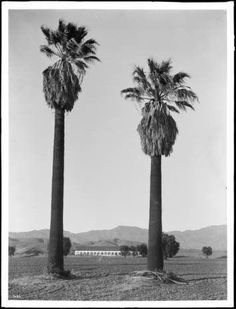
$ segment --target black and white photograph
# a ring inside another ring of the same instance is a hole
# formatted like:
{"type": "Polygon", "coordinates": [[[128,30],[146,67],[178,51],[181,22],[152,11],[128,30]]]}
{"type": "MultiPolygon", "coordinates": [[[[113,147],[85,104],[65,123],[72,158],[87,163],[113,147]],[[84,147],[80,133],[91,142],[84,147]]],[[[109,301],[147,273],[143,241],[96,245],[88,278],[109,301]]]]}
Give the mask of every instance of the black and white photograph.
{"type": "Polygon", "coordinates": [[[115,307],[119,308],[164,307],[234,307],[234,276],[233,272],[234,184],[234,57],[233,2],[200,3],[160,2],[87,2],[42,1],[14,2],[2,1],[2,251],[2,307],[56,307],[115,307]]]}

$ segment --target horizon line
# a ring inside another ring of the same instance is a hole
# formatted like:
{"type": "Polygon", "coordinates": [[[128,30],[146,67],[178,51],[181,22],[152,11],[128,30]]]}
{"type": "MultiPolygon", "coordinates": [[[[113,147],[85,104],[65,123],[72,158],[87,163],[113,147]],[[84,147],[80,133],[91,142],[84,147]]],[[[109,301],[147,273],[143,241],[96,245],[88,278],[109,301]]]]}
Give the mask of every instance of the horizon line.
{"type": "MultiPolygon", "coordinates": [[[[68,232],[72,234],[76,234],[92,232],[99,231],[109,231],[115,229],[119,227],[130,227],[137,228],[145,230],[148,230],[148,228],[141,227],[132,225],[118,225],[112,228],[100,229],[93,229],[85,231],[79,232],[72,232],[66,229],[63,229],[64,232],[68,232]]],[[[188,228],[183,230],[175,229],[170,230],[166,231],[163,229],[164,232],[177,232],[194,231],[199,230],[210,227],[215,226],[220,226],[224,225],[227,226],[227,223],[224,223],[220,224],[213,224],[205,226],[198,228],[188,228]]],[[[8,235],[10,233],[27,233],[36,231],[49,230],[51,229],[49,228],[38,228],[40,229],[36,229],[24,231],[8,231],[8,235]]]]}

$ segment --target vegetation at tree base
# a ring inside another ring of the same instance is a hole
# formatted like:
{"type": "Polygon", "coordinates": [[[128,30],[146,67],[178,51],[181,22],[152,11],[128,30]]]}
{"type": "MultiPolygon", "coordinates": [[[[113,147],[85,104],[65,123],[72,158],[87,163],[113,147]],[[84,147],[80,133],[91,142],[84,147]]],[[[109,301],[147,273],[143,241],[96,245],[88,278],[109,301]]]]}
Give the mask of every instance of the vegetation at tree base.
{"type": "Polygon", "coordinates": [[[146,257],[147,255],[147,245],[143,243],[143,244],[138,245],[137,247],[137,251],[138,251],[141,256],[142,254],[142,257],[146,257]]]}
{"type": "Polygon", "coordinates": [[[131,99],[136,101],[140,108],[142,113],[142,119],[137,129],[141,139],[141,143],[144,153],[151,157],[150,194],[149,227],[147,269],[152,271],[155,270],[163,270],[162,237],[162,175],[161,162],[162,156],[169,156],[172,150],[178,131],[176,123],[171,114],[173,112],[179,113],[181,111],[185,111],[189,108],[194,109],[192,103],[198,99],[196,95],[191,88],[185,85],[185,79],[191,77],[186,72],[180,72],[174,75],[171,74],[171,61],[169,60],[158,63],[150,57],[147,61],[148,67],[147,73],[143,68],[136,66],[132,74],[134,83],[137,86],[124,89],[120,92],[125,96],[125,99],[131,99]]]}
{"type": "Polygon", "coordinates": [[[121,255],[125,257],[125,259],[127,255],[130,255],[130,247],[126,245],[122,245],[124,246],[120,246],[120,249],[121,255]]]}
{"type": "Polygon", "coordinates": [[[16,248],[14,247],[16,246],[9,246],[9,256],[14,256],[16,248]]]}
{"type": "Polygon", "coordinates": [[[63,255],[66,256],[70,253],[71,245],[72,247],[71,241],[69,237],[63,237],[63,255]]]}
{"type": "Polygon", "coordinates": [[[180,244],[175,240],[175,236],[173,235],[169,235],[165,233],[163,233],[162,236],[162,245],[163,255],[165,259],[170,258],[171,258],[177,254],[179,250],[180,244]]]}
{"type": "Polygon", "coordinates": [[[204,246],[202,249],[202,253],[208,258],[211,254],[212,256],[213,251],[211,247],[210,246],[206,247],[208,246],[204,246]]]}
{"type": "Polygon", "coordinates": [[[63,193],[64,185],[64,139],[65,113],[72,110],[75,102],[78,98],[78,95],[81,90],[81,84],[89,63],[99,59],[95,55],[97,42],[93,39],[84,40],[87,34],[87,30],[84,26],[78,27],[72,23],[66,24],[63,20],[59,20],[58,28],[54,31],[43,25],[41,29],[47,41],[47,45],[41,45],[40,51],[50,58],[54,55],[60,59],[43,71],[43,89],[46,101],[49,107],[55,109],[54,145],[53,156],[52,196],[51,205],[51,216],[48,260],[48,264],[47,268],[49,273],[55,273],[62,274],[64,271],[63,248],[63,193]]]}

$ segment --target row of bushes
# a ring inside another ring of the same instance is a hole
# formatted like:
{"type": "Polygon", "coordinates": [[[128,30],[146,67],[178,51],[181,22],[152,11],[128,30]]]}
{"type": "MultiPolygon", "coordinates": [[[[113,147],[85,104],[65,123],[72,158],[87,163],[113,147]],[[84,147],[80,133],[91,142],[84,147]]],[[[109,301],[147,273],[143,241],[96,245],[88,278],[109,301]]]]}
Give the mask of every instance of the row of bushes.
{"type": "MultiPolygon", "coordinates": [[[[162,236],[162,245],[163,255],[165,259],[170,258],[174,256],[178,253],[180,245],[175,239],[175,236],[166,234],[167,233],[163,233],[162,236]]],[[[128,255],[132,255],[135,256],[140,255],[144,257],[147,255],[147,250],[148,252],[147,245],[145,244],[139,244],[141,245],[133,246],[125,246],[125,245],[120,247],[121,255],[125,257],[128,255]]]]}

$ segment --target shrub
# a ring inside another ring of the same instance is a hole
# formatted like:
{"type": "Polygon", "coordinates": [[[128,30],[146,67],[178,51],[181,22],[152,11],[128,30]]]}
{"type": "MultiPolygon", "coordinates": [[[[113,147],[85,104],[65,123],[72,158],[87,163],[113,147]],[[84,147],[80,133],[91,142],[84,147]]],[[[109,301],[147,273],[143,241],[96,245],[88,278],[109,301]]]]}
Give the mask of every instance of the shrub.
{"type": "Polygon", "coordinates": [[[63,237],[63,255],[66,256],[69,254],[71,247],[72,246],[71,241],[69,237],[63,237]]]}
{"type": "Polygon", "coordinates": [[[171,258],[177,254],[179,250],[180,244],[175,240],[175,236],[173,235],[169,235],[165,233],[163,233],[162,236],[162,245],[163,255],[165,259],[170,258],[171,258]]]}
{"type": "Polygon", "coordinates": [[[9,246],[9,256],[14,256],[15,251],[15,247],[13,246],[9,246]]]}
{"type": "Polygon", "coordinates": [[[137,247],[133,246],[129,246],[131,247],[129,248],[131,252],[132,256],[134,256],[134,257],[138,255],[138,252],[137,247]]]}
{"type": "Polygon", "coordinates": [[[206,256],[207,259],[211,254],[212,256],[213,251],[211,247],[209,245],[208,247],[204,246],[202,249],[202,253],[206,256]]]}
{"type": "Polygon", "coordinates": [[[130,254],[130,248],[126,245],[122,245],[124,246],[120,246],[120,249],[121,255],[125,257],[126,259],[126,256],[130,254]]]}
{"type": "Polygon", "coordinates": [[[144,244],[141,244],[137,246],[137,251],[140,252],[138,253],[142,255],[142,257],[146,257],[147,255],[147,245],[143,243],[144,244]]]}

